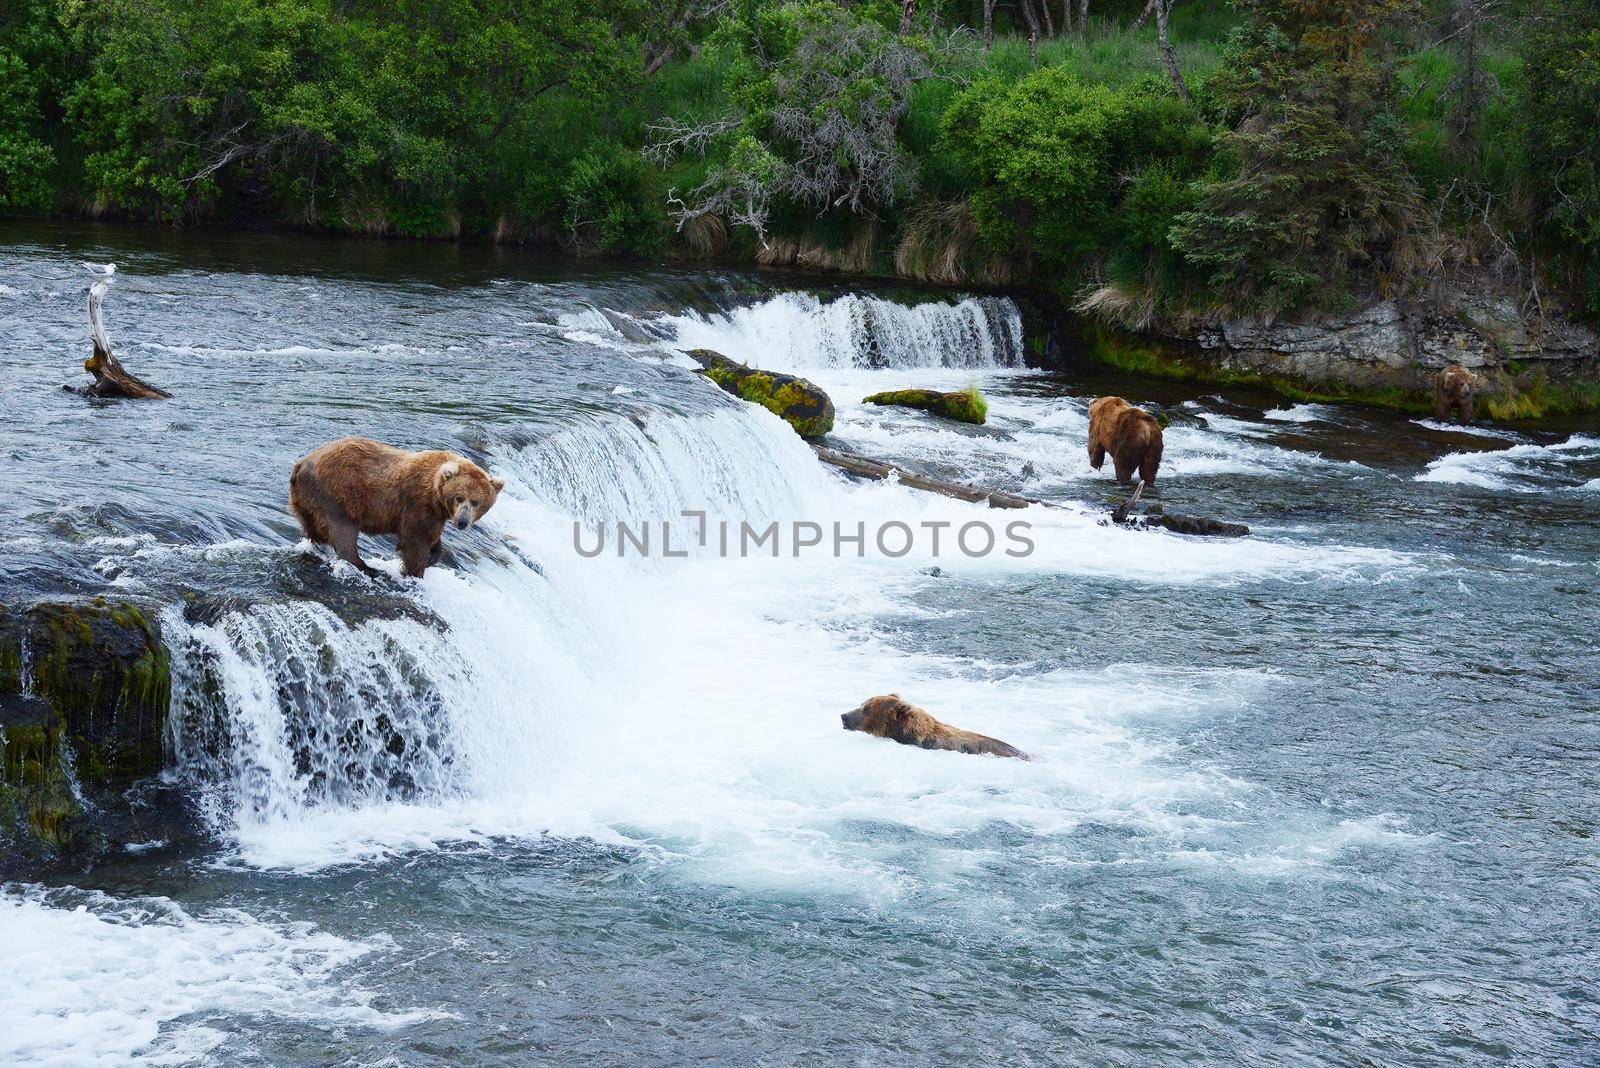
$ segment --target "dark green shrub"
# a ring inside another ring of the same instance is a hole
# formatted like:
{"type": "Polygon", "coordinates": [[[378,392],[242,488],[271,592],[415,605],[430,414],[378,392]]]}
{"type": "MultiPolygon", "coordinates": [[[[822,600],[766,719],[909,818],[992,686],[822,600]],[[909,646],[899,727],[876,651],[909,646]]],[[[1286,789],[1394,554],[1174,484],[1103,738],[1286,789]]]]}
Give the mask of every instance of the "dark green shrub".
{"type": "Polygon", "coordinates": [[[639,153],[613,149],[596,149],[574,161],[563,186],[565,225],[574,247],[580,252],[613,255],[630,253],[649,254],[660,250],[665,226],[662,197],[655,185],[654,172],[639,153]]]}
{"type": "Polygon", "coordinates": [[[1590,315],[1600,316],[1600,117],[1600,8],[1588,0],[1548,0],[1533,18],[1523,51],[1525,67],[1519,84],[1518,101],[1524,176],[1534,194],[1546,244],[1570,266],[1575,289],[1590,315]]]}
{"type": "Polygon", "coordinates": [[[1173,213],[1188,205],[1184,187],[1204,166],[1212,138],[1193,111],[1175,99],[1159,82],[1147,80],[1120,89],[1088,84],[1064,69],[1047,67],[1008,87],[991,81],[976,84],[958,97],[945,116],[946,147],[975,182],[970,202],[983,238],[999,251],[1027,250],[1039,272],[1074,277],[1103,253],[1124,264],[1159,255],[1169,248],[1166,237],[1173,213]]]}

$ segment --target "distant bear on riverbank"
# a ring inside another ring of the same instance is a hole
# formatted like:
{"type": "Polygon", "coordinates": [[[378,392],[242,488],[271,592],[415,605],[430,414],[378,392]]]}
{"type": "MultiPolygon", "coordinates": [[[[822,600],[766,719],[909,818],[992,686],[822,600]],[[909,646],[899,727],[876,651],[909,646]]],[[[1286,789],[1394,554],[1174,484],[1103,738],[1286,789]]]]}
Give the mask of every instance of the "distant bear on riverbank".
{"type": "Polygon", "coordinates": [[[1091,465],[1095,470],[1100,470],[1107,452],[1112,456],[1116,480],[1120,483],[1131,483],[1136,470],[1145,484],[1154,484],[1163,451],[1162,429],[1156,418],[1143,410],[1130,405],[1120,397],[1109,396],[1096,399],[1089,407],[1090,418],[1088,448],[1091,465]]]}
{"type": "Polygon", "coordinates": [[[1460,423],[1470,423],[1473,418],[1475,392],[1478,386],[1477,376],[1460,364],[1452,364],[1440,371],[1436,379],[1436,394],[1435,417],[1440,423],[1447,420],[1452,409],[1457,409],[1460,423]]]}
{"type": "Polygon", "coordinates": [[[949,726],[937,720],[925,711],[904,701],[896,693],[870,698],[856,709],[840,716],[844,729],[863,732],[890,739],[902,744],[974,754],[989,753],[997,756],[1028,759],[1027,755],[1009,744],[994,738],[949,726]]]}
{"type": "Polygon", "coordinates": [[[338,556],[368,574],[377,574],[358,554],[358,534],[394,535],[405,575],[419,577],[441,557],[443,528],[448,521],[465,530],[494,505],[505,479],[490,476],[468,459],[444,450],[409,452],[368,439],[351,437],[325,444],[297,462],[291,475],[289,505],[310,540],[333,547],[338,556]]]}

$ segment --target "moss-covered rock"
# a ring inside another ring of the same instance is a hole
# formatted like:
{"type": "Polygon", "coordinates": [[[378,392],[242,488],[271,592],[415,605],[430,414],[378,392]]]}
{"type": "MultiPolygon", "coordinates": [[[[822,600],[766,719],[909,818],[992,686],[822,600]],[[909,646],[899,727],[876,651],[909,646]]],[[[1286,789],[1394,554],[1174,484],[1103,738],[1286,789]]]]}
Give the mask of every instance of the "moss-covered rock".
{"type": "Polygon", "coordinates": [[[0,831],[0,845],[11,864],[45,861],[72,854],[83,812],[71,781],[63,718],[44,699],[15,693],[0,695],[0,831]]]}
{"type": "Polygon", "coordinates": [[[75,757],[81,784],[92,789],[121,786],[161,770],[166,722],[171,687],[169,660],[150,606],[98,598],[88,601],[42,602],[20,609],[0,607],[0,692],[31,692],[44,700],[62,717],[75,757]]]}
{"type": "Polygon", "coordinates": [[[910,389],[881,392],[864,398],[864,403],[909,407],[926,411],[939,416],[962,422],[981,425],[986,421],[987,403],[975,385],[955,392],[943,392],[925,389],[910,389]]]}
{"type": "Polygon", "coordinates": [[[828,395],[813,383],[797,377],[748,367],[711,350],[697,349],[687,353],[703,368],[700,372],[731,394],[760,405],[782,418],[803,438],[819,438],[830,432],[834,424],[834,407],[828,395]]]}
{"type": "Polygon", "coordinates": [[[3,775],[0,779],[0,839],[12,846],[0,859],[0,878],[35,871],[40,863],[82,860],[119,840],[146,840],[144,814],[133,814],[123,800],[130,789],[162,770],[171,687],[169,659],[150,605],[99,598],[77,601],[47,601],[25,606],[0,607],[0,731],[4,737],[3,775]]]}

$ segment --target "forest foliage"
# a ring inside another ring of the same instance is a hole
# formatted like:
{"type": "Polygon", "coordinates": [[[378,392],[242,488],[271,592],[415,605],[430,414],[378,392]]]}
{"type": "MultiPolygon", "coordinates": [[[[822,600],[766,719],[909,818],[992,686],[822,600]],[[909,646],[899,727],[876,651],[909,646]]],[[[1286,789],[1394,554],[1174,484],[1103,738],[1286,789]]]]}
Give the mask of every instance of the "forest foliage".
{"type": "Polygon", "coordinates": [[[1462,272],[1490,275],[1535,301],[1557,289],[1600,316],[1600,12],[1586,0],[1003,0],[614,0],[590,5],[525,0],[12,0],[0,9],[0,213],[127,218],[176,225],[231,223],[370,235],[545,242],[585,255],[708,256],[887,272],[941,281],[1033,284],[1128,324],[1162,314],[1279,311],[1424,290],[1462,272]],[[1170,23],[1168,64],[1156,25],[1170,23]]]}

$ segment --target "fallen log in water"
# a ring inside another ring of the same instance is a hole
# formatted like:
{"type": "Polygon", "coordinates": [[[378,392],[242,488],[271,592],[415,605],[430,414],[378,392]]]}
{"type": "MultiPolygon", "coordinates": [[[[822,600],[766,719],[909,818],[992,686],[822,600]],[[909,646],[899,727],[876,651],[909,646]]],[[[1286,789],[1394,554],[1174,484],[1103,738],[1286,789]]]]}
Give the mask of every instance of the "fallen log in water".
{"type": "Polygon", "coordinates": [[[855,475],[881,480],[894,476],[904,485],[958,499],[978,503],[987,503],[990,507],[1019,509],[1035,505],[1049,505],[1049,502],[1000,491],[989,490],[928,477],[894,465],[842,452],[813,442],[812,448],[823,462],[855,475]]]}
{"type": "Polygon", "coordinates": [[[88,299],[88,310],[93,348],[93,356],[84,362],[85,370],[94,376],[94,382],[81,391],[87,395],[102,398],[119,397],[142,399],[167,399],[172,395],[145,382],[125,370],[112,352],[100,315],[101,301],[114,280],[115,266],[109,263],[102,272],[91,265],[85,264],[97,277],[90,287],[88,299]]]}

